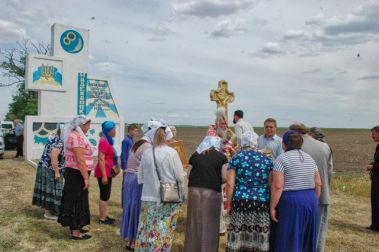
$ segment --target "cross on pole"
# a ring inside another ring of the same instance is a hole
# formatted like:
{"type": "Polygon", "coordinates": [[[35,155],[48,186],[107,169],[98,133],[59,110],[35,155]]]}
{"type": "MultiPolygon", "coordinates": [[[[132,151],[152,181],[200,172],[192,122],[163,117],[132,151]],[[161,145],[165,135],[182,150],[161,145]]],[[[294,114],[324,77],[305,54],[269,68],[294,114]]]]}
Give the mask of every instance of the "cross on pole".
{"type": "Polygon", "coordinates": [[[230,92],[228,89],[228,82],[224,80],[222,80],[218,82],[218,88],[216,89],[212,89],[210,93],[210,97],[211,101],[215,101],[217,105],[217,108],[221,108],[220,107],[224,108],[225,112],[225,118],[227,122],[228,120],[228,103],[232,103],[234,101],[235,97],[234,92],[230,92]]]}

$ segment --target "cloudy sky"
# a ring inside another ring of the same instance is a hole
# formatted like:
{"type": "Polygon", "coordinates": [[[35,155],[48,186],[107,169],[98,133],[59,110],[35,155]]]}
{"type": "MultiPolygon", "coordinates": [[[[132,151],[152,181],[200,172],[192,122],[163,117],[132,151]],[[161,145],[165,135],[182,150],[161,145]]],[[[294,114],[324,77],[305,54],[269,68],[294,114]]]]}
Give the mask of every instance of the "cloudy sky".
{"type": "MultiPolygon", "coordinates": [[[[111,77],[114,93],[119,101],[118,107],[127,122],[142,122],[153,116],[163,117],[172,124],[206,125],[214,121],[215,104],[209,101],[209,91],[216,87],[219,80],[227,80],[231,91],[235,92],[236,100],[230,106],[230,113],[236,109],[245,110],[245,118],[255,126],[260,126],[266,117],[275,117],[282,128],[294,121],[302,121],[308,126],[335,127],[369,127],[379,124],[379,101],[378,97],[379,71],[379,1],[349,0],[167,0],[59,1],[16,1],[0,0],[0,48],[10,48],[15,46],[16,41],[27,38],[36,41],[50,42],[50,26],[56,22],[90,29],[90,74],[111,77]]],[[[14,88],[0,88],[0,119],[4,116],[14,88]]]]}

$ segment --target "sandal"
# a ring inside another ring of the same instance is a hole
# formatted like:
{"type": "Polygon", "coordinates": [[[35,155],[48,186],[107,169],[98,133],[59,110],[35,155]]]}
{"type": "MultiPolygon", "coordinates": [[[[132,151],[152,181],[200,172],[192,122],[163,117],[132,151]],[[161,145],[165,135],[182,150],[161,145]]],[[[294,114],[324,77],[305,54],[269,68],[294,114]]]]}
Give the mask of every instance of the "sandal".
{"type": "Polygon", "coordinates": [[[81,234],[79,237],[75,236],[72,235],[71,238],[73,240],[87,240],[91,238],[93,236],[86,234],[81,234]]]}

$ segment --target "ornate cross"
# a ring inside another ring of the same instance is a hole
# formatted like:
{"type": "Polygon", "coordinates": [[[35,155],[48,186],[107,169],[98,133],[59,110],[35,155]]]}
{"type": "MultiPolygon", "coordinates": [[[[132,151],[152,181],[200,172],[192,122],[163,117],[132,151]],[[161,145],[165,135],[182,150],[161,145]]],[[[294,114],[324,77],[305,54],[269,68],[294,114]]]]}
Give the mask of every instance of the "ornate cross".
{"type": "Polygon", "coordinates": [[[218,82],[218,88],[214,90],[213,88],[210,93],[210,97],[211,101],[215,101],[217,105],[217,108],[222,107],[225,109],[225,118],[227,122],[228,120],[228,103],[232,103],[234,101],[235,97],[234,92],[230,92],[228,89],[228,83],[224,80],[222,80],[218,82]]]}

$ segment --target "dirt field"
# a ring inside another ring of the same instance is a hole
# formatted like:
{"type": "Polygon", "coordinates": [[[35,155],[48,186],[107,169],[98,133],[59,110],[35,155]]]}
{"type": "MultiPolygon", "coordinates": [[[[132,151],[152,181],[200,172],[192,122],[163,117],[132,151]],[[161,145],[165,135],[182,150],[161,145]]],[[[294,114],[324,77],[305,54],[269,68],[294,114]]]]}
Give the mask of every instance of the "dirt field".
{"type": "MultiPolygon", "coordinates": [[[[117,220],[114,226],[101,226],[97,225],[98,215],[98,192],[97,181],[91,177],[90,204],[92,216],[90,228],[93,238],[88,241],[73,242],[69,238],[69,230],[62,227],[53,221],[43,219],[43,210],[32,206],[31,203],[34,184],[35,170],[29,166],[21,159],[12,159],[14,152],[7,152],[4,160],[0,160],[0,251],[111,251],[123,251],[125,244],[119,237],[119,226],[121,213],[120,198],[120,191],[121,177],[117,177],[114,182],[109,211],[117,220]]],[[[369,186],[368,176],[360,169],[363,165],[370,161],[374,151],[375,145],[371,140],[369,131],[355,130],[326,130],[327,139],[334,151],[335,175],[332,185],[332,198],[327,245],[327,251],[379,251],[379,234],[373,233],[364,228],[370,224],[369,186]]],[[[192,153],[201,140],[205,132],[205,128],[182,128],[178,127],[178,138],[185,141],[187,157],[192,153]]],[[[183,247],[186,211],[185,205],[179,220],[174,242],[173,251],[181,251],[183,247]]],[[[220,251],[224,251],[226,237],[221,237],[220,251]]],[[[261,129],[256,130],[260,133],[261,129]]]]}

